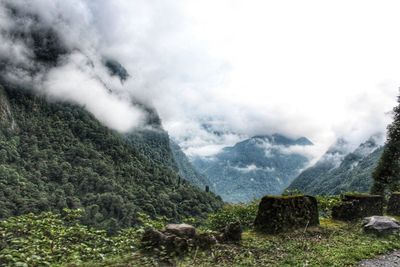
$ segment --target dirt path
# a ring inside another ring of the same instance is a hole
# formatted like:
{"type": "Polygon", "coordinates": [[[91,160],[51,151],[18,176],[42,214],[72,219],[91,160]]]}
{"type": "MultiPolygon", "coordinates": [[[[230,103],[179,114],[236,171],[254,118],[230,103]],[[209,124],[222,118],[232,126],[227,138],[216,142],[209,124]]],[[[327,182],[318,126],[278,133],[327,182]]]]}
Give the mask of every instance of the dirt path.
{"type": "Polygon", "coordinates": [[[362,261],[359,266],[360,267],[400,267],[400,249],[389,254],[380,256],[374,259],[366,260],[362,261]]]}

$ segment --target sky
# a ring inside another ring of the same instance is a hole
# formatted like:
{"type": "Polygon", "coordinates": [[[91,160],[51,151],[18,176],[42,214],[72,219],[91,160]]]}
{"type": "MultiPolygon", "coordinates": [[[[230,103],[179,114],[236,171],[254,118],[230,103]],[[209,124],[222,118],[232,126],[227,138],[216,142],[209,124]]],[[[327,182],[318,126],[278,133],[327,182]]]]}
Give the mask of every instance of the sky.
{"type": "MultiPolygon", "coordinates": [[[[130,104],[129,96],[155,107],[163,122],[164,127],[189,156],[211,156],[222,148],[254,135],[279,133],[293,137],[306,136],[316,145],[308,153],[317,159],[338,137],[345,137],[355,146],[377,132],[382,132],[390,121],[390,112],[396,101],[400,79],[400,21],[398,1],[382,0],[345,1],[297,0],[270,1],[262,0],[178,0],[174,1],[152,0],[69,0],[0,0],[0,4],[8,3],[39,14],[44,25],[54,27],[69,47],[76,49],[74,54],[65,58],[60,66],[43,72],[33,80],[47,95],[68,100],[83,105],[107,126],[122,132],[142,126],[144,114],[130,104]],[[108,76],[101,64],[101,57],[115,58],[130,72],[131,78],[123,84],[108,76]],[[109,87],[115,88],[113,95],[108,93],[105,87],[92,77],[101,77],[109,87]],[[86,58],[94,62],[95,68],[87,68],[86,58]]],[[[13,58],[29,65],[29,50],[11,41],[3,34],[0,38],[0,51],[3,55],[13,49],[13,58]]],[[[0,29],[15,26],[2,10],[0,14],[0,29]]]]}

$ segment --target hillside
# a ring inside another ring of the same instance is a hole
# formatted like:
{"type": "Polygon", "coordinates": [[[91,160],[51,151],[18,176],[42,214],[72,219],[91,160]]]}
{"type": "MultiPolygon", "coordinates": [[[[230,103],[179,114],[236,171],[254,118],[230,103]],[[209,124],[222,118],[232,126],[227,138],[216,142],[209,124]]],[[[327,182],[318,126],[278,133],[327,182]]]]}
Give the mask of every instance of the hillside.
{"type": "Polygon", "coordinates": [[[211,186],[211,183],[206,176],[200,174],[193,166],[190,162],[190,161],[185,154],[181,149],[178,144],[171,140],[170,141],[170,146],[172,153],[174,159],[177,165],[178,169],[179,175],[192,184],[198,186],[200,189],[205,190],[206,186],[211,186]]]}
{"type": "Polygon", "coordinates": [[[303,171],[291,184],[288,188],[290,190],[298,190],[305,193],[315,195],[334,195],[349,191],[368,192],[372,184],[372,173],[378,162],[383,150],[377,143],[375,139],[372,137],[350,153],[343,149],[343,139],[330,148],[315,165],[303,171]]]}
{"type": "Polygon", "coordinates": [[[276,134],[269,136],[256,136],[238,143],[232,147],[225,148],[218,154],[210,158],[202,158],[198,157],[193,159],[192,163],[198,171],[208,177],[212,185],[211,189],[222,197],[225,201],[232,202],[247,202],[261,197],[267,194],[280,194],[298,174],[301,169],[305,167],[308,162],[308,158],[296,152],[292,148],[308,146],[313,144],[306,138],[301,138],[294,140],[281,135],[276,134]]]}
{"type": "Polygon", "coordinates": [[[180,220],[187,216],[201,216],[220,207],[223,202],[212,193],[206,193],[186,183],[179,183],[176,164],[172,157],[168,135],[159,129],[122,135],[103,126],[88,112],[80,106],[58,101],[49,101],[27,90],[7,84],[0,89],[0,117],[2,126],[0,130],[0,219],[30,212],[53,211],[58,212],[65,208],[84,208],[86,213],[82,220],[86,224],[113,230],[123,227],[134,225],[138,220],[138,213],[142,212],[154,216],[165,216],[173,220],[180,220]]]}

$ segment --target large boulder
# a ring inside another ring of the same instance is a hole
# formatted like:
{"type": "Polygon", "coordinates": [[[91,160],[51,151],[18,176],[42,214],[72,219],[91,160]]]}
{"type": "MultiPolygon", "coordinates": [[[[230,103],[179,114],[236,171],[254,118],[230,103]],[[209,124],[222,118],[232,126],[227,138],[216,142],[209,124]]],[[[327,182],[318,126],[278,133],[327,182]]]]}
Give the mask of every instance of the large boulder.
{"type": "Polygon", "coordinates": [[[256,229],[265,233],[274,234],[300,228],[304,229],[310,226],[319,225],[319,217],[316,197],[299,195],[300,196],[267,196],[263,197],[259,205],[258,213],[254,225],[256,229]]]}
{"type": "Polygon", "coordinates": [[[365,217],[376,215],[383,215],[383,210],[384,200],[382,196],[378,195],[356,194],[347,194],[342,196],[342,202],[332,208],[332,217],[337,220],[350,221],[364,218],[365,217]]]}
{"type": "Polygon", "coordinates": [[[397,193],[392,193],[392,194],[389,199],[387,209],[387,213],[391,215],[400,216],[400,192],[395,192],[397,193]]]}
{"type": "Polygon", "coordinates": [[[193,238],[196,234],[196,228],[188,224],[168,224],[165,228],[165,232],[167,232],[176,235],[180,237],[193,238]]]}
{"type": "Polygon", "coordinates": [[[396,220],[393,218],[385,216],[373,216],[365,218],[364,217],[363,224],[363,228],[364,232],[369,233],[373,233],[378,235],[391,234],[391,233],[399,231],[400,227],[400,223],[396,220]]]}

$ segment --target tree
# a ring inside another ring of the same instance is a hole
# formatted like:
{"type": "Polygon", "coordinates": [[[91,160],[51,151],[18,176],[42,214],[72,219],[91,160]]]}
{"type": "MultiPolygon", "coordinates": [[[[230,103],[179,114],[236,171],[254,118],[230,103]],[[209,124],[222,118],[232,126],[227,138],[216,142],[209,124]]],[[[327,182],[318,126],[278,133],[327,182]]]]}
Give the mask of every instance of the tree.
{"type": "Polygon", "coordinates": [[[377,166],[373,173],[373,177],[374,181],[371,191],[372,193],[379,194],[383,195],[386,191],[398,191],[400,188],[400,94],[397,98],[398,105],[393,109],[393,113],[394,119],[392,123],[388,126],[387,138],[383,153],[377,166]]]}

